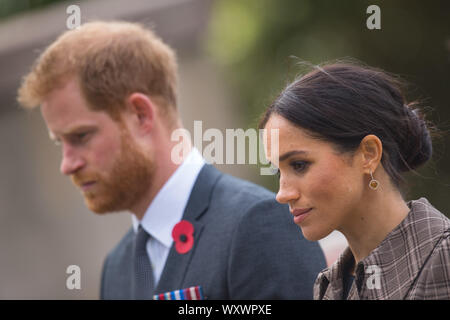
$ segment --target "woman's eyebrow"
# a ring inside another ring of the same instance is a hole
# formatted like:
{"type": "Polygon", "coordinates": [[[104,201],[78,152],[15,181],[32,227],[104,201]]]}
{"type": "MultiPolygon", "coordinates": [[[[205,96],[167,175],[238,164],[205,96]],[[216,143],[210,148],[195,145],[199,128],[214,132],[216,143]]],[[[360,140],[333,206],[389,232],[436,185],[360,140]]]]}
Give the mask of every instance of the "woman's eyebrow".
{"type": "Polygon", "coordinates": [[[294,155],[302,154],[303,155],[307,155],[308,153],[307,151],[299,150],[295,150],[284,153],[282,156],[279,157],[279,162],[281,162],[294,155]]]}

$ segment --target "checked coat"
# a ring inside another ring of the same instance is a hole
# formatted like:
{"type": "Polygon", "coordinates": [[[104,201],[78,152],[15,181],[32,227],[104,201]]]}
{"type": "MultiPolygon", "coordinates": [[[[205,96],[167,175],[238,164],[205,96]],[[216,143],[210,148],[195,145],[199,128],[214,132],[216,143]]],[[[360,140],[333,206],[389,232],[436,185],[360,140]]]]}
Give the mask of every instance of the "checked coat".
{"type": "MultiPolygon", "coordinates": [[[[395,228],[386,237],[370,254],[356,265],[355,279],[346,298],[352,300],[367,299],[396,299],[417,299],[421,300],[432,299],[450,299],[450,220],[430,204],[427,199],[421,198],[407,203],[410,211],[405,219],[395,228]],[[378,283],[374,283],[374,276],[378,277],[378,283]]],[[[314,298],[326,300],[342,299],[343,293],[343,276],[347,266],[353,262],[353,256],[348,246],[335,264],[321,272],[316,280],[314,287],[314,298]]]]}

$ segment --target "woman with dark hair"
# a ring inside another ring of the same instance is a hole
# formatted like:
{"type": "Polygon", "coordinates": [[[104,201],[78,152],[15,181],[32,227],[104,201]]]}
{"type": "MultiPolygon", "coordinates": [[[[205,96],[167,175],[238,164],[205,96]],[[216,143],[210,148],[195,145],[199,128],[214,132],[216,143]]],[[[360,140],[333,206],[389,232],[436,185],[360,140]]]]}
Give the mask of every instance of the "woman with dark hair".
{"type": "Polygon", "coordinates": [[[269,130],[278,130],[278,146],[269,139],[265,145],[269,160],[278,166],[279,180],[278,202],[288,203],[296,224],[300,226],[305,238],[314,241],[324,238],[334,230],[344,233],[349,245],[334,264],[319,274],[314,287],[314,299],[450,299],[450,221],[424,198],[406,202],[400,191],[403,180],[401,174],[419,167],[432,157],[432,145],[429,130],[423,116],[415,104],[406,102],[399,82],[393,77],[377,69],[344,63],[337,63],[319,67],[288,85],[263,115],[259,127],[269,130]]]}

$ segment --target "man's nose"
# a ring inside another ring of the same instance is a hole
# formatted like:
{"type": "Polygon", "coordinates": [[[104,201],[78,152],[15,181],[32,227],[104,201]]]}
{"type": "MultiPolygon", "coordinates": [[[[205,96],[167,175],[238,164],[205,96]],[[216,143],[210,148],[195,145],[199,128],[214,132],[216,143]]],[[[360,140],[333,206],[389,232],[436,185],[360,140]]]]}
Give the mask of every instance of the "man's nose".
{"type": "Polygon", "coordinates": [[[70,175],[74,173],[84,166],[85,163],[83,159],[74,149],[69,146],[63,146],[63,153],[60,168],[61,173],[65,175],[70,175]]]}

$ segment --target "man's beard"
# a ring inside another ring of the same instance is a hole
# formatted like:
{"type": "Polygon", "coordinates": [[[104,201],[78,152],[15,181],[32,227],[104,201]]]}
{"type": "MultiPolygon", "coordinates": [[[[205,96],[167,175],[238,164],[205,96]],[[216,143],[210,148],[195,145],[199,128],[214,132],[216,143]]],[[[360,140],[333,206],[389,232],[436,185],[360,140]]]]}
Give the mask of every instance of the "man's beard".
{"type": "Polygon", "coordinates": [[[88,181],[97,181],[90,190],[83,192],[86,204],[90,210],[97,213],[101,213],[128,210],[137,204],[146,194],[151,184],[155,169],[153,161],[141,152],[136,145],[127,132],[122,132],[120,153],[114,162],[113,166],[109,173],[105,174],[95,173],[88,173],[76,174],[72,176],[72,182],[78,186],[88,181]]]}

